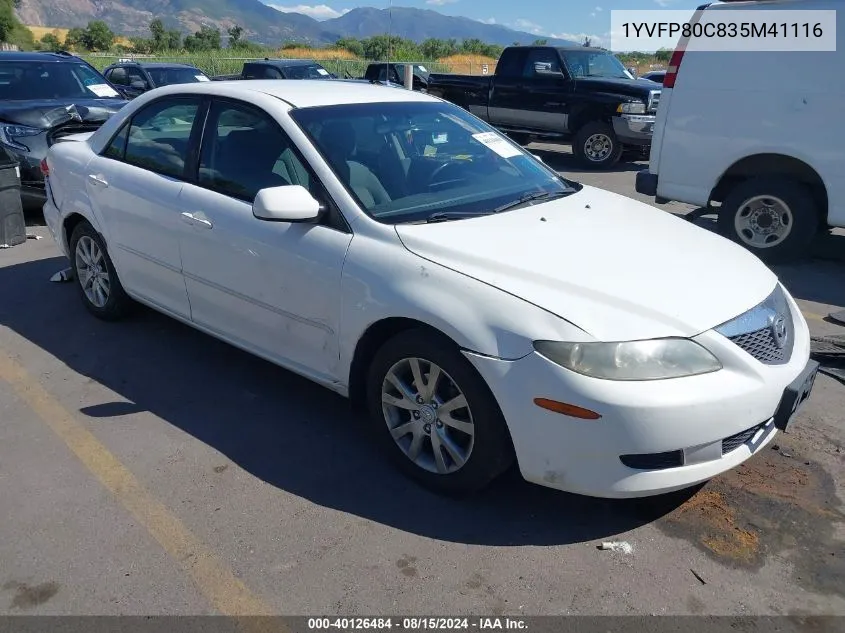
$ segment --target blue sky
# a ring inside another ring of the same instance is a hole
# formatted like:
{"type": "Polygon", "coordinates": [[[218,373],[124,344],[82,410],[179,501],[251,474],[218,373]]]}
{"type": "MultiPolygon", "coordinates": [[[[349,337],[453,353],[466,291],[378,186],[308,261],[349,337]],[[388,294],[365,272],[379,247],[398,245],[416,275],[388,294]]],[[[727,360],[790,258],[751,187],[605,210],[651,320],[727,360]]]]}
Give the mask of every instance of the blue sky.
{"type": "MultiPolygon", "coordinates": [[[[690,10],[701,4],[700,0],[525,0],[521,2],[510,0],[394,0],[393,5],[433,9],[445,14],[463,16],[489,23],[493,22],[540,36],[554,36],[579,42],[587,35],[598,45],[610,45],[610,10],[665,9],[690,10]]],[[[282,0],[262,0],[267,4],[285,11],[296,11],[320,20],[338,16],[353,8],[364,6],[383,8],[388,6],[388,0],[332,0],[303,4],[282,0]]]]}

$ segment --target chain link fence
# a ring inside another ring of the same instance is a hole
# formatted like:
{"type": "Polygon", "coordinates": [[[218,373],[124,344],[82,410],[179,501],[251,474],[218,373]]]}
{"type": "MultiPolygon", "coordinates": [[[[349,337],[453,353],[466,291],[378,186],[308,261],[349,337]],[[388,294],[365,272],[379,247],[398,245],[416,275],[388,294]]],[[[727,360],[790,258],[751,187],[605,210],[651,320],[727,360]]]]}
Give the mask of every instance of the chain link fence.
{"type": "MultiPolygon", "coordinates": [[[[260,60],[264,57],[226,57],[204,54],[166,56],[130,54],[119,55],[109,54],[91,54],[82,56],[101,71],[109,65],[126,60],[188,64],[197,67],[210,77],[217,75],[230,75],[240,73],[244,62],[260,60]]],[[[408,62],[404,60],[396,63],[412,63],[421,65],[431,73],[448,73],[477,75],[494,74],[496,64],[485,64],[474,62],[445,63],[438,61],[422,61],[408,62]]],[[[368,65],[375,62],[372,60],[322,58],[318,56],[312,58],[332,73],[341,78],[362,78],[368,65]]]]}

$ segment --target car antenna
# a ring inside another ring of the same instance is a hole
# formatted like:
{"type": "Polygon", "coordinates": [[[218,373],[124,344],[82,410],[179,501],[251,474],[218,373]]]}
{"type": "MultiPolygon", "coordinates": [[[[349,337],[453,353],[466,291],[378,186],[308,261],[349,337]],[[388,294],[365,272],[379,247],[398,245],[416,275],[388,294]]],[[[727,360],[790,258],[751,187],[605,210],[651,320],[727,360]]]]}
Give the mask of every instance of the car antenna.
{"type": "Polygon", "coordinates": [[[385,69],[385,73],[386,83],[390,85],[390,62],[392,42],[392,0],[389,0],[388,3],[389,21],[387,55],[387,60],[385,69]]]}

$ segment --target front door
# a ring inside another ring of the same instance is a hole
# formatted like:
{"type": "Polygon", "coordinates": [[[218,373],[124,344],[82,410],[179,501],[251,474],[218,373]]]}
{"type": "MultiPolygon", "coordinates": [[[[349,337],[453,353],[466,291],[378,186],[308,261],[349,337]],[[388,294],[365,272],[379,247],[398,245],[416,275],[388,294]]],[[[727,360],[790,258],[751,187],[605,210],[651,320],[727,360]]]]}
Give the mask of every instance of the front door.
{"type": "Polygon", "coordinates": [[[179,197],[182,214],[181,244],[184,273],[192,308],[194,322],[261,356],[321,379],[337,375],[341,271],[352,236],[325,192],[278,123],[262,109],[241,102],[221,99],[212,104],[203,138],[196,184],[186,184],[179,197]],[[333,210],[319,225],[261,221],[252,214],[252,201],[262,188],[300,184],[333,210]]]}
{"type": "Polygon", "coordinates": [[[106,231],[111,254],[123,284],[127,291],[181,317],[190,318],[190,310],[186,288],[183,280],[179,241],[180,217],[179,197],[182,190],[185,166],[188,161],[189,143],[201,102],[199,97],[161,98],[138,111],[114,139],[101,156],[96,157],[90,165],[87,186],[88,195],[106,231]]]}

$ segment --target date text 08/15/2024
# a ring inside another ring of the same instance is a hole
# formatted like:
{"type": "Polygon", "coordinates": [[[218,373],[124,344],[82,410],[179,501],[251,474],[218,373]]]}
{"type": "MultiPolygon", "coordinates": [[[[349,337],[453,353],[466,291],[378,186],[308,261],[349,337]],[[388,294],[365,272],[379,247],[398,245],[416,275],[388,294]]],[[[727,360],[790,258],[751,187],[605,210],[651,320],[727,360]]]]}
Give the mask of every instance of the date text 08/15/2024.
{"type": "Polygon", "coordinates": [[[315,631],[324,630],[329,631],[392,630],[409,631],[432,630],[524,630],[528,627],[526,622],[520,618],[500,617],[479,617],[473,618],[459,617],[455,618],[445,617],[374,617],[370,618],[358,617],[326,617],[324,618],[308,618],[307,626],[309,631],[315,631]]]}

